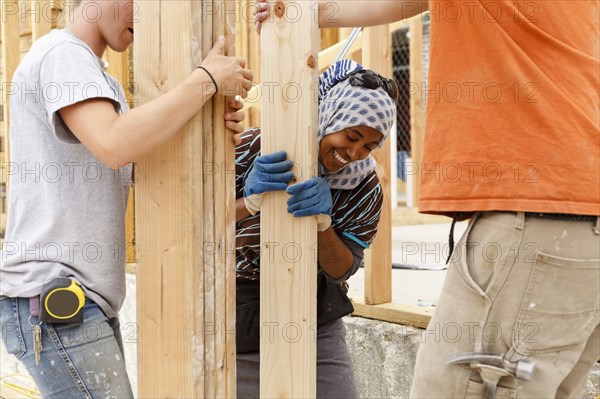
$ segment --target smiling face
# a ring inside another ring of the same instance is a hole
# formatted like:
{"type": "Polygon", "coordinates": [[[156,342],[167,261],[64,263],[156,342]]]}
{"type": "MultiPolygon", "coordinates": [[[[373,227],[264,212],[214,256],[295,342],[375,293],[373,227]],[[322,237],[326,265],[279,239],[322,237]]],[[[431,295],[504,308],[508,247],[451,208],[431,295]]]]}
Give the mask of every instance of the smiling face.
{"type": "Polygon", "coordinates": [[[354,126],[325,136],[320,140],[319,155],[319,159],[328,172],[337,172],[350,162],[367,158],[371,151],[376,148],[383,136],[380,132],[373,128],[365,126],[354,126]]]}

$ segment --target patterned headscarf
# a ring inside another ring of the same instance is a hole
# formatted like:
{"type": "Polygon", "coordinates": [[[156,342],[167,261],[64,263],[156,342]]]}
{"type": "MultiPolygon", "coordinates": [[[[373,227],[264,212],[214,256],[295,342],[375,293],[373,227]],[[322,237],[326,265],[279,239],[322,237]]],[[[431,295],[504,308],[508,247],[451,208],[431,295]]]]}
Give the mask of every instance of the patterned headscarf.
{"type": "MultiPolygon", "coordinates": [[[[361,126],[366,126],[376,129],[384,136],[377,145],[379,149],[387,137],[396,118],[396,102],[383,87],[390,84],[390,80],[364,68],[353,60],[341,60],[330,66],[319,78],[319,118],[318,139],[319,145],[323,137],[350,127],[361,126]]],[[[358,186],[376,167],[376,162],[370,154],[366,159],[350,162],[340,170],[330,173],[320,164],[319,169],[320,174],[327,182],[332,189],[352,189],[358,186]]]]}

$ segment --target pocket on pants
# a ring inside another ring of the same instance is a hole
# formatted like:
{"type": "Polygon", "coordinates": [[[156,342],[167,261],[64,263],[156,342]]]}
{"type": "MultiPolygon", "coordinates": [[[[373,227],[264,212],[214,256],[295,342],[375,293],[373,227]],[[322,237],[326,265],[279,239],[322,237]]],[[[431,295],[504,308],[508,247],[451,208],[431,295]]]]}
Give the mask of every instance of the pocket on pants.
{"type": "Polygon", "coordinates": [[[7,353],[14,355],[18,360],[25,354],[27,350],[21,325],[19,315],[19,305],[17,299],[2,297],[0,300],[0,338],[5,347],[7,353]]]}
{"type": "Polygon", "coordinates": [[[564,258],[538,253],[532,271],[529,283],[514,331],[513,343],[520,354],[529,355],[560,350],[581,344],[583,338],[590,335],[598,323],[600,302],[598,283],[600,279],[600,259],[586,260],[564,258]]]}
{"type": "Polygon", "coordinates": [[[87,298],[83,311],[84,320],[82,324],[62,323],[46,323],[47,329],[51,332],[51,336],[61,341],[61,345],[65,348],[76,347],[92,342],[95,342],[107,339],[111,339],[115,336],[115,332],[111,327],[108,319],[97,304],[87,298]]]}

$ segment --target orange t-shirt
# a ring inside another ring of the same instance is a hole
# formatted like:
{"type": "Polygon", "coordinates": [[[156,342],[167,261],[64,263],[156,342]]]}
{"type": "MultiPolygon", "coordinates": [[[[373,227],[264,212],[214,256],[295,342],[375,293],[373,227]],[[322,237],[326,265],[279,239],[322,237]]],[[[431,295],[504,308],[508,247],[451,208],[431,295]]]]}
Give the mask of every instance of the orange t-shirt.
{"type": "Polygon", "coordinates": [[[423,163],[418,165],[421,184],[419,212],[442,213],[494,210],[600,215],[600,129],[599,2],[595,0],[490,0],[432,1],[430,2],[431,46],[423,163]]]}

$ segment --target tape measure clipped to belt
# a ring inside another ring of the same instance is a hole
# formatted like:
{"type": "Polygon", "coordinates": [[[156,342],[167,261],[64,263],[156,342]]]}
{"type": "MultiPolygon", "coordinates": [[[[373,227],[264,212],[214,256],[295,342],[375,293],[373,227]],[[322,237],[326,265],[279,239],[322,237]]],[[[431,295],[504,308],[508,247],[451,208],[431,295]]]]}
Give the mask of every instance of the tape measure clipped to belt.
{"type": "Polygon", "coordinates": [[[39,319],[44,322],[57,323],[72,323],[81,324],[83,321],[83,308],[85,304],[85,295],[83,289],[74,281],[68,278],[57,278],[45,284],[40,295],[40,312],[39,319]]]}

